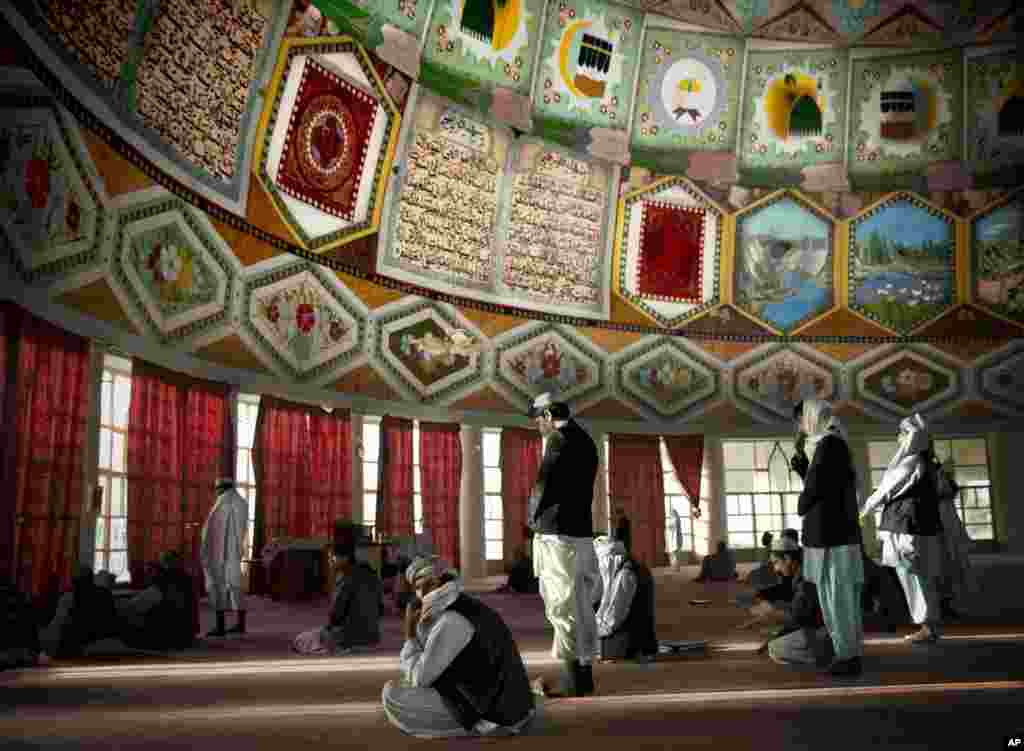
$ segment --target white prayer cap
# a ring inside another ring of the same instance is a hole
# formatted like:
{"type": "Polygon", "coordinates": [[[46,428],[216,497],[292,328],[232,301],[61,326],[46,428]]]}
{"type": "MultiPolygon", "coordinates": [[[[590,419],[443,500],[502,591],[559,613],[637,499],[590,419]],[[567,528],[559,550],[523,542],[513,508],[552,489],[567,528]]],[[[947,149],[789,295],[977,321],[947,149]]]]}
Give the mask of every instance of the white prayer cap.
{"type": "Polygon", "coordinates": [[[531,419],[541,416],[546,410],[551,410],[555,419],[567,419],[569,415],[569,410],[567,405],[563,402],[555,400],[550,392],[543,392],[534,399],[529,410],[528,415],[531,419]]]}
{"type": "Polygon", "coordinates": [[[427,578],[437,578],[451,571],[449,564],[437,555],[417,557],[408,567],[406,571],[406,577],[408,582],[414,586],[420,580],[427,578]]]}

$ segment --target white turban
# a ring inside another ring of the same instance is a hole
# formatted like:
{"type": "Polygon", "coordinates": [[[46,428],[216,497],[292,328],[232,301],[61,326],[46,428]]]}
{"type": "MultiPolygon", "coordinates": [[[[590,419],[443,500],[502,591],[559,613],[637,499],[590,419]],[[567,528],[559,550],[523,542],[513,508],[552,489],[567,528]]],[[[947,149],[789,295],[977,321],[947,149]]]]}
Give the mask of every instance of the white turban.
{"type": "Polygon", "coordinates": [[[415,586],[417,581],[426,578],[438,578],[452,570],[446,561],[435,555],[417,557],[408,567],[405,574],[409,584],[415,586]]]}

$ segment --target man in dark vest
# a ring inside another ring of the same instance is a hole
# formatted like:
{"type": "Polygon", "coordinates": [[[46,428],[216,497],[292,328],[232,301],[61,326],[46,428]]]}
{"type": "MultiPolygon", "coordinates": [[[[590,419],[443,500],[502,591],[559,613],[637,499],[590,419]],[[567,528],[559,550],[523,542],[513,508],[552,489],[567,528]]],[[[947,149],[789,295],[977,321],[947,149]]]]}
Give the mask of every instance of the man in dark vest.
{"type": "Polygon", "coordinates": [[[608,571],[609,576],[608,585],[596,616],[602,659],[649,659],[657,656],[658,644],[655,632],[654,599],[654,583],[650,570],[640,562],[629,556],[622,541],[600,538],[594,542],[602,572],[608,571]]]}
{"type": "Polygon", "coordinates": [[[554,630],[552,656],[563,662],[561,696],[583,696],[595,692],[591,663],[598,656],[598,640],[594,606],[601,594],[601,580],[594,549],[592,512],[593,492],[598,466],[597,447],[590,435],[572,418],[567,405],[553,400],[547,392],[535,398],[529,413],[547,442],[542,463],[528,501],[528,523],[535,532],[533,558],[547,617],[554,630]]]}
{"type": "Polygon", "coordinates": [[[535,716],[534,699],[524,664],[508,627],[496,612],[478,600],[465,594],[461,578],[436,556],[416,558],[407,570],[406,577],[416,592],[417,600],[408,606],[405,616],[405,642],[400,655],[401,683],[388,682],[383,689],[384,710],[389,721],[404,732],[422,738],[510,735],[519,734],[535,716]]]}

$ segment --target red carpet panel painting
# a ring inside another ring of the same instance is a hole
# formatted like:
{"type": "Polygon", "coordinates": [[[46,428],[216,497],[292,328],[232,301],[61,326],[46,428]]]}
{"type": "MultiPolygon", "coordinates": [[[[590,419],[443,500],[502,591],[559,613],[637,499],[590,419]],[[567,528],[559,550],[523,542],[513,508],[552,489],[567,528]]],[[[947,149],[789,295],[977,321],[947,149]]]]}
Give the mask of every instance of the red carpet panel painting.
{"type": "Polygon", "coordinates": [[[641,296],[699,304],[702,294],[702,253],[705,213],[701,208],[679,206],[668,203],[652,201],[642,204],[643,217],[638,265],[638,285],[641,296]]]}
{"type": "Polygon", "coordinates": [[[348,220],[353,218],[358,185],[366,157],[369,137],[376,115],[376,101],[368,94],[309,58],[305,66],[295,105],[291,114],[281,167],[278,173],[277,184],[285,193],[331,215],[348,220]]]}

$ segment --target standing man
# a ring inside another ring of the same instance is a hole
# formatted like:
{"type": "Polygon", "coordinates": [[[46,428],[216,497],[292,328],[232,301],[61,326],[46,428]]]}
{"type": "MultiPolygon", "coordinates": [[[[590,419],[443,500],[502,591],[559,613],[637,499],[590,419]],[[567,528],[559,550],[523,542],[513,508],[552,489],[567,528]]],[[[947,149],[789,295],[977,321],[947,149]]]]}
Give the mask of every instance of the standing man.
{"type": "Polygon", "coordinates": [[[203,527],[200,554],[210,601],[216,612],[216,628],[206,635],[210,637],[222,637],[230,633],[244,634],[246,625],[241,582],[241,565],[247,528],[248,510],[247,502],[235,489],[235,481],[229,478],[221,478],[216,482],[215,489],[218,497],[203,527]],[[237,612],[237,624],[229,632],[225,630],[225,617],[228,610],[237,612]]]}
{"type": "Polygon", "coordinates": [[[835,676],[856,676],[862,673],[863,629],[861,596],[864,584],[863,558],[858,514],[857,477],[844,429],[826,401],[809,398],[796,406],[794,415],[798,428],[796,452],[791,462],[792,467],[803,480],[803,488],[798,501],[798,513],[803,519],[803,547],[802,576],[816,587],[825,625],[834,645],[835,659],[828,671],[835,676]]]}
{"type": "Polygon", "coordinates": [[[592,501],[598,466],[598,451],[593,439],[572,419],[567,404],[553,401],[549,393],[543,393],[535,399],[529,413],[547,443],[537,480],[529,497],[528,525],[534,530],[534,571],[538,577],[547,617],[555,632],[552,655],[564,662],[562,695],[581,696],[593,693],[592,661],[598,654],[597,628],[594,607],[601,585],[593,540],[592,501]]]}

